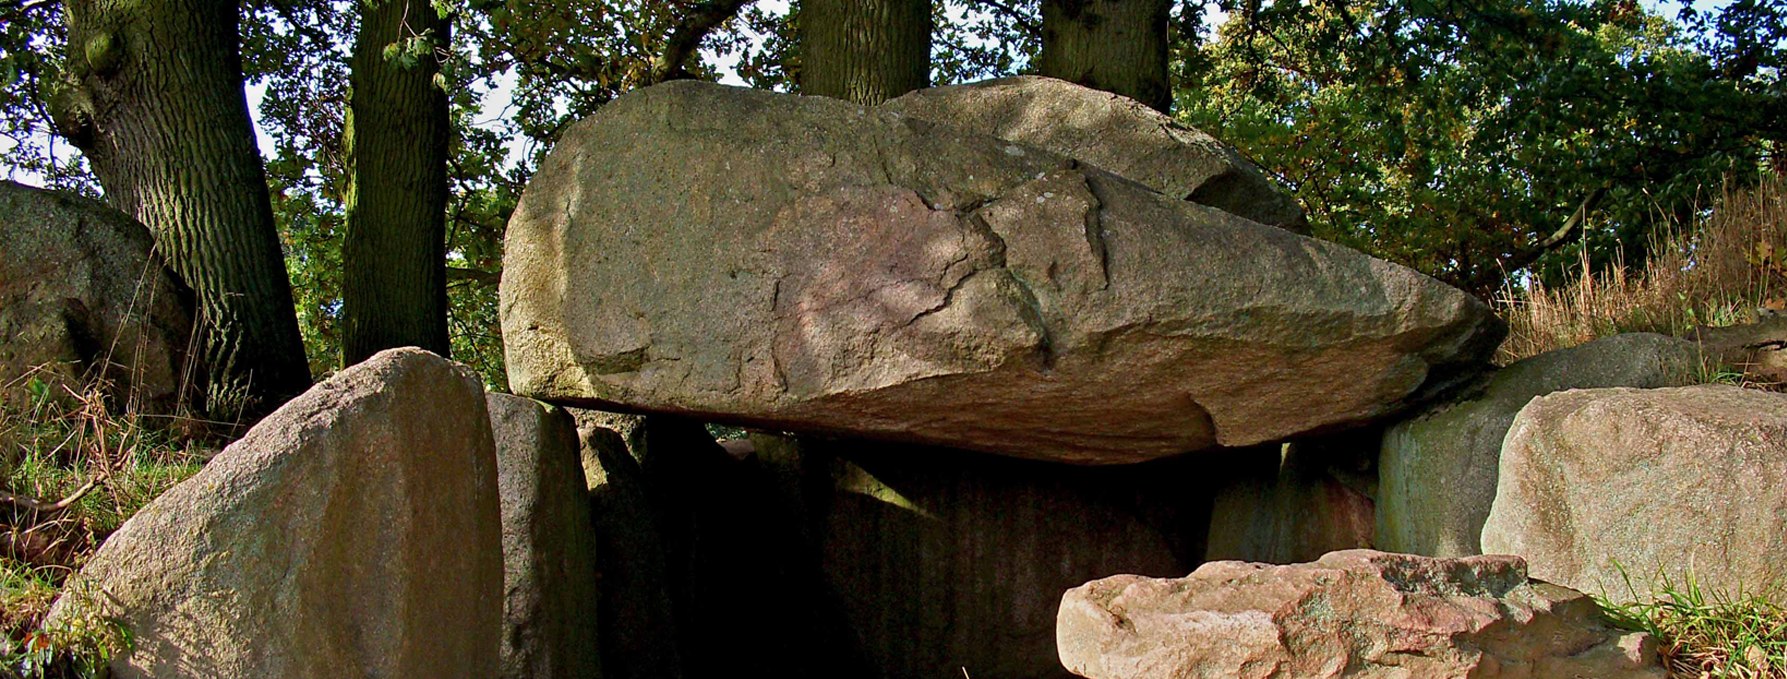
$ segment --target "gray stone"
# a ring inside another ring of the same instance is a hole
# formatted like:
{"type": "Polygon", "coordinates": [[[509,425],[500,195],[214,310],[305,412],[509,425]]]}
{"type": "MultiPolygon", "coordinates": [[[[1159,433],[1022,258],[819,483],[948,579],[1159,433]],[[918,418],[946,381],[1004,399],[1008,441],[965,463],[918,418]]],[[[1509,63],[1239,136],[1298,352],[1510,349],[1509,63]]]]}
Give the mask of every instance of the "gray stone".
{"type": "Polygon", "coordinates": [[[497,676],[502,620],[502,541],[495,455],[482,385],[472,371],[417,349],[396,349],[342,371],[269,415],[194,476],[151,502],[110,537],[77,576],[77,591],[98,588],[95,597],[64,598],[51,613],[48,626],[92,610],[118,617],[134,634],[135,650],[111,663],[113,678],[307,679],[428,677],[482,679],[497,676]]]}
{"type": "Polygon", "coordinates": [[[501,298],[509,377],[518,394],[579,406],[677,414],[775,430],[833,432],[1088,464],[1136,462],[1214,446],[1248,445],[1387,416],[1481,368],[1504,329],[1482,302],[1409,269],[1183,201],[1046,152],[841,102],[682,81],[634,91],[569,129],[533,180],[509,224],[501,298]]]}
{"type": "Polygon", "coordinates": [[[1787,455],[1787,395],[1718,384],[1662,389],[1603,389],[1568,391],[1537,398],[1520,411],[1502,449],[1498,492],[1482,534],[1483,551],[1521,555],[1531,563],[1534,577],[1618,599],[1645,598],[1666,578],[1683,585],[1689,573],[1708,592],[1760,592],[1787,582],[1787,455]]]}
{"type": "Polygon", "coordinates": [[[593,679],[600,676],[597,635],[597,598],[595,557],[589,493],[582,474],[579,440],[571,418],[566,412],[522,397],[492,393],[486,396],[496,447],[503,534],[505,624],[500,678],[509,679],[593,679]]]}
{"type": "Polygon", "coordinates": [[[1468,400],[1442,405],[1390,428],[1384,437],[1380,459],[1376,547],[1390,551],[1447,557],[1478,554],[1482,526],[1495,499],[1502,443],[1517,414],[1532,398],[1569,389],[1608,387],[1658,387],[1690,384],[1699,374],[1700,350],[1690,342],[1655,334],[1637,333],[1612,336],[1569,349],[1545,353],[1513,364],[1497,372],[1482,391],[1468,400]]]}
{"type": "Polygon", "coordinates": [[[78,391],[86,379],[101,378],[110,382],[109,396],[126,408],[153,413],[173,413],[193,385],[185,382],[186,352],[193,330],[192,293],[166,268],[148,230],[132,218],[99,202],[68,193],[36,189],[0,180],[0,298],[0,398],[12,403],[23,397],[22,384],[33,377],[72,384],[78,391]],[[47,364],[48,371],[32,371],[47,364]]]}
{"type": "Polygon", "coordinates": [[[654,496],[633,448],[643,449],[643,418],[573,409],[582,442],[582,460],[590,498],[598,577],[598,610],[605,612],[597,626],[605,679],[675,679],[684,676],[680,634],[676,622],[665,538],[654,496]]]}
{"type": "Polygon", "coordinates": [[[1096,166],[1135,181],[1168,196],[1220,209],[1250,220],[1308,235],[1307,220],[1297,201],[1233,147],[1134,100],[1062,80],[1040,76],[1015,76],[959,85],[918,90],[879,105],[883,109],[976,133],[1033,146],[1096,166]]]}
{"type": "Polygon", "coordinates": [[[855,652],[857,645],[826,599],[817,559],[801,523],[753,455],[740,460],[716,443],[700,422],[667,416],[649,416],[638,422],[626,440],[599,426],[587,429],[599,483],[594,489],[604,617],[621,623],[601,625],[605,677],[672,677],[769,676],[799,678],[876,676],[855,652]]]}
{"type": "Polygon", "coordinates": [[[1651,636],[1612,629],[1589,596],[1528,578],[1521,559],[1497,555],[1444,559],[1361,550],[1334,552],[1313,563],[1278,566],[1229,561],[1207,563],[1185,578],[1159,579],[1120,574],[1069,590],[1059,604],[1060,661],[1077,675],[1091,679],[1557,679],[1665,679],[1651,636]]]}

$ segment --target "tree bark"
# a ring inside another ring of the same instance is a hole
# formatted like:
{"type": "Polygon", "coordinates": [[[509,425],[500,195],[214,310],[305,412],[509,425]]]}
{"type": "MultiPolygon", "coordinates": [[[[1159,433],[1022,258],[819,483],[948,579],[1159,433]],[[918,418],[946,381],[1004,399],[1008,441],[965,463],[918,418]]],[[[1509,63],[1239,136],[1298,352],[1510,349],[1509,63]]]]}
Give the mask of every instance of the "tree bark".
{"type": "Polygon", "coordinates": [[[271,410],[309,386],[310,378],[269,198],[265,173],[249,117],[241,72],[237,3],[227,0],[68,0],[64,3],[68,34],[67,84],[53,95],[51,105],[59,131],[84,152],[112,204],[148,225],[171,267],[194,289],[200,308],[200,352],[208,412],[215,417],[255,416],[271,410]]]}
{"type": "Polygon", "coordinates": [[[834,97],[870,106],[929,85],[931,33],[931,4],[926,0],[803,0],[797,18],[800,64],[797,79],[801,94],[834,97]]]}
{"type": "Polygon", "coordinates": [[[1168,22],[1170,3],[1165,0],[1042,0],[1043,38],[1037,65],[1041,74],[1133,98],[1161,112],[1169,111],[1172,96],[1168,75],[1168,22]]]}
{"type": "Polygon", "coordinates": [[[440,67],[436,49],[446,43],[447,25],[428,2],[417,0],[360,0],[361,25],[352,55],[351,96],[344,145],[348,174],[342,320],[344,365],[352,365],[383,349],[413,345],[445,356],[449,353],[445,260],[445,220],[448,191],[449,120],[446,93],[434,83],[440,67]],[[386,58],[387,47],[402,53],[386,58]]]}

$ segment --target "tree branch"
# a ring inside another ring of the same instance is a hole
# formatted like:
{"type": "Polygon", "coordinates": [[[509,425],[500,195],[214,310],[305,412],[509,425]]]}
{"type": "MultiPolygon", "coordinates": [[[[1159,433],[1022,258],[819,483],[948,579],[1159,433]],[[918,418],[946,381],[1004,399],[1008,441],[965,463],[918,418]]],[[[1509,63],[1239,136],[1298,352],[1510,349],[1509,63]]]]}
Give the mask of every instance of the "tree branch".
{"type": "Polygon", "coordinates": [[[1552,249],[1562,244],[1572,231],[1576,229],[1585,218],[1588,213],[1607,191],[1607,187],[1603,185],[1590,192],[1573,212],[1557,230],[1536,245],[1536,249],[1541,253],[1552,249]]]}
{"type": "Polygon", "coordinates": [[[1039,22],[1029,18],[1012,4],[998,0],[975,0],[975,4],[990,8],[1011,21],[1027,33],[1033,36],[1040,36],[1042,28],[1039,22]]]}
{"type": "Polygon", "coordinates": [[[694,7],[671,33],[667,39],[664,52],[653,66],[649,85],[689,77],[685,65],[705,38],[727,20],[738,14],[752,0],[710,0],[694,7]]]}
{"type": "Polygon", "coordinates": [[[8,504],[25,509],[42,513],[47,512],[57,512],[65,510],[72,506],[88,493],[98,486],[99,480],[96,478],[91,480],[71,494],[61,500],[52,503],[38,500],[26,496],[0,491],[0,504],[8,504]]]}
{"type": "Polygon", "coordinates": [[[470,268],[454,267],[447,267],[446,273],[448,281],[471,281],[483,284],[493,285],[499,283],[501,273],[470,268]]]}

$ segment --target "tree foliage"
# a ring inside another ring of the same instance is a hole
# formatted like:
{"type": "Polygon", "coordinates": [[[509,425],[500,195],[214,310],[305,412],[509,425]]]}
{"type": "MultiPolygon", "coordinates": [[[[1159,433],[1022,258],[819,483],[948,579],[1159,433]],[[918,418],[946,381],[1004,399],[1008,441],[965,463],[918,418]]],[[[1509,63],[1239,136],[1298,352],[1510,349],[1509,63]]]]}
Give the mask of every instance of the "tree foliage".
{"type": "Polygon", "coordinates": [[[1184,116],[1191,123],[1235,144],[1281,175],[1308,209],[1317,234],[1415,267],[1481,294],[1492,292],[1514,272],[1572,258],[1573,248],[1587,247],[1596,262],[1642,262],[1644,247],[1657,226],[1684,222],[1724,176],[1753,177],[1771,158],[1782,133],[1778,74],[1735,73],[1681,24],[1645,11],[1633,1],[1454,0],[1373,2],[1262,3],[1239,7],[1214,39],[1197,50],[1198,65],[1179,93],[1184,116]]]}
{"type": "MultiPolygon", "coordinates": [[[[1238,146],[1284,180],[1308,209],[1318,233],[1486,294],[1529,271],[1543,274],[1584,248],[1599,262],[1642,261],[1646,236],[1698,209],[1711,186],[1776,169],[1783,130],[1783,8],[1769,0],[1736,0],[1718,11],[1675,6],[1660,14],[1629,0],[1210,0],[1174,3],[1168,49],[1179,118],[1238,146]],[[1220,8],[1229,20],[1214,30],[1203,19],[1220,8]]],[[[453,25],[442,68],[453,124],[447,228],[451,351],[502,385],[496,298],[504,224],[532,170],[565,128],[630,89],[673,77],[718,78],[724,71],[753,87],[790,91],[800,67],[799,6],[735,0],[438,0],[453,25]]],[[[340,155],[348,55],[357,18],[352,3],[339,0],[249,0],[241,35],[249,88],[256,94],[272,197],[313,372],[327,372],[338,362],[344,169],[340,155]]],[[[0,0],[0,164],[15,177],[96,193],[82,158],[58,139],[41,103],[60,72],[63,30],[57,0],[0,0]]],[[[1040,0],[941,0],[933,3],[932,81],[940,85],[1031,71],[1041,45],[1040,0]]]]}

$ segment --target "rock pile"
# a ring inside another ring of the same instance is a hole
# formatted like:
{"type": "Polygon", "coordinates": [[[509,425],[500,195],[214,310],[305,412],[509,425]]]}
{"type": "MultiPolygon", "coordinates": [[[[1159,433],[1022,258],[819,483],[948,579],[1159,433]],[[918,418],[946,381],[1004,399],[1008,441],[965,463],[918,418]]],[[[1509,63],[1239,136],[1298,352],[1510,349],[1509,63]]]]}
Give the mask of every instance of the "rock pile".
{"type": "MultiPolygon", "coordinates": [[[[1676,385],[1700,368],[1705,346],[1661,336],[1622,336],[1482,374],[1503,329],[1484,304],[1419,273],[1300,235],[1297,206],[1232,149],[1132,103],[1049,79],[1019,78],[912,94],[877,108],[684,81],[631,92],[571,129],[535,175],[511,221],[501,299],[512,395],[487,395],[467,370],[416,349],[386,352],[315,387],[124,525],[78,577],[106,596],[59,603],[58,617],[105,606],[137,632],[138,648],[112,666],[115,677],[416,676],[698,679],[721,676],[1059,678],[1661,677],[1649,637],[1612,630],[1582,593],[1526,576],[1582,588],[1605,576],[1609,557],[1642,569],[1665,550],[1693,557],[1702,581],[1755,582],[1786,555],[1771,542],[1730,537],[1782,534],[1787,398],[1728,389],[1579,389],[1676,385]],[[1345,548],[1368,545],[1464,556],[1482,547],[1521,555],[1440,559],[1345,548]],[[749,437],[717,442],[706,421],[756,427],[749,437]]],[[[122,285],[76,263],[76,305],[18,282],[36,274],[0,249],[0,331],[34,333],[15,308],[111,320],[122,285]]],[[[179,331],[154,311],[140,331],[52,321],[53,353],[91,362],[65,339],[91,332],[149,348],[140,333],[179,331]]],[[[1763,364],[1770,331],[1702,333],[1716,354],[1763,364]]],[[[91,205],[68,204],[71,261],[118,248],[87,244],[91,205]]],[[[0,185],[0,218],[13,202],[44,197],[0,185]]],[[[153,263],[148,246],[124,235],[131,262],[153,263]]],[[[150,368],[179,361],[150,352],[131,359],[150,368]]]]}

